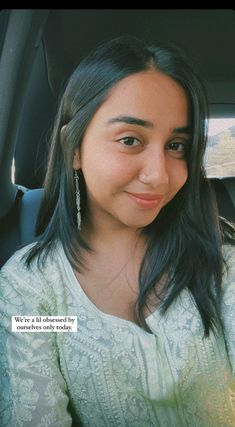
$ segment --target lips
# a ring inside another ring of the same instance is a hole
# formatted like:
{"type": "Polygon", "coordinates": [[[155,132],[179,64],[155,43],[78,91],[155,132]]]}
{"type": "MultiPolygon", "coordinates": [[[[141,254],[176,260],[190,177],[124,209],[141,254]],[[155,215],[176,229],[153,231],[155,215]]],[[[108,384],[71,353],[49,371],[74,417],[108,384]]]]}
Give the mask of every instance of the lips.
{"type": "Polygon", "coordinates": [[[133,193],[127,192],[127,195],[139,206],[145,208],[153,208],[157,207],[163,198],[163,195],[159,195],[148,193],[133,193]]]}
{"type": "Polygon", "coordinates": [[[149,193],[127,193],[129,194],[140,199],[147,200],[159,200],[163,198],[163,196],[161,195],[157,195],[149,193]]]}

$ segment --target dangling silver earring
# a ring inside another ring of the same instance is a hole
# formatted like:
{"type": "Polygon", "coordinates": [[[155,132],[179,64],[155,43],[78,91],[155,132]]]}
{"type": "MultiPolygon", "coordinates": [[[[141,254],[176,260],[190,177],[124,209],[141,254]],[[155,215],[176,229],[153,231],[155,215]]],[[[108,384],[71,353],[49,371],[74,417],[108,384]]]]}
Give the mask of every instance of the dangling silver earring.
{"type": "Polygon", "coordinates": [[[77,217],[77,226],[80,231],[81,229],[81,216],[80,209],[81,211],[80,202],[80,197],[79,180],[79,176],[77,170],[75,170],[74,173],[75,185],[76,193],[75,197],[76,197],[77,217]]]}

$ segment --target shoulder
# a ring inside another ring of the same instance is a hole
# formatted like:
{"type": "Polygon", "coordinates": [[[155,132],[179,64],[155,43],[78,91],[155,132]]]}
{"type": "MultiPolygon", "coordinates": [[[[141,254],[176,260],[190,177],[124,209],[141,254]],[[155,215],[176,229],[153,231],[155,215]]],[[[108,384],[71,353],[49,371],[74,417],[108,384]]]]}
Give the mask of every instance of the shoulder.
{"type": "MultiPolygon", "coordinates": [[[[26,279],[27,278],[31,279],[36,275],[40,275],[40,270],[38,265],[37,258],[32,262],[30,266],[27,266],[26,261],[27,256],[32,248],[37,244],[35,243],[28,245],[19,250],[15,252],[9,260],[5,263],[0,272],[0,277],[7,276],[20,280],[20,278],[26,279]]],[[[41,273],[43,277],[44,270],[41,273]]]]}
{"type": "Polygon", "coordinates": [[[27,265],[26,260],[28,254],[35,244],[35,242],[19,250],[5,263],[0,272],[0,288],[2,293],[4,289],[8,291],[9,289],[14,290],[19,294],[30,297],[32,295],[41,297],[43,294],[50,293],[51,283],[58,283],[62,275],[62,268],[58,268],[58,266],[64,264],[59,261],[58,257],[62,256],[60,248],[57,244],[55,250],[47,256],[44,263],[40,265],[37,257],[31,262],[30,266],[27,265]]]}
{"type": "Polygon", "coordinates": [[[235,295],[235,246],[231,245],[224,245],[223,248],[224,269],[223,272],[223,283],[222,285],[223,291],[228,291],[229,289],[231,293],[231,290],[235,295]]]}
{"type": "Polygon", "coordinates": [[[232,269],[234,270],[235,264],[235,245],[231,245],[225,244],[227,245],[223,245],[222,249],[222,253],[225,265],[226,272],[232,269]]]}
{"type": "Polygon", "coordinates": [[[32,249],[38,244],[36,242],[25,246],[14,253],[9,260],[5,263],[0,271],[1,272],[11,271],[12,273],[17,272],[25,272],[34,274],[35,272],[40,271],[44,274],[49,271],[54,265],[58,263],[58,258],[63,256],[64,254],[61,243],[57,242],[48,252],[45,248],[42,252],[44,262],[39,264],[39,258],[37,254],[29,267],[26,262],[27,257],[32,249]],[[42,264],[42,268],[39,267],[42,264]]]}

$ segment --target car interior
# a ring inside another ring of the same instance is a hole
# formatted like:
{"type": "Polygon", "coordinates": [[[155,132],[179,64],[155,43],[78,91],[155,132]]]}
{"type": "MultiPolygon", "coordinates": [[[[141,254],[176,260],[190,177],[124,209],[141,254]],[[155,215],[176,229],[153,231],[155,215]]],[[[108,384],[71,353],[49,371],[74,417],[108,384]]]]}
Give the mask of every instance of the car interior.
{"type": "MultiPolygon", "coordinates": [[[[235,11],[231,9],[57,9],[1,9],[0,14],[0,111],[0,268],[19,247],[36,240],[35,227],[38,212],[43,193],[43,185],[50,142],[50,136],[60,97],[69,75],[85,55],[95,46],[104,41],[122,34],[130,34],[141,37],[150,42],[159,43],[169,43],[180,47],[196,65],[204,80],[208,92],[210,117],[215,118],[235,118],[235,58],[234,51],[235,29],[235,11]]],[[[220,215],[235,223],[235,159],[230,159],[234,167],[234,173],[222,177],[208,176],[216,194],[220,215]]]]}

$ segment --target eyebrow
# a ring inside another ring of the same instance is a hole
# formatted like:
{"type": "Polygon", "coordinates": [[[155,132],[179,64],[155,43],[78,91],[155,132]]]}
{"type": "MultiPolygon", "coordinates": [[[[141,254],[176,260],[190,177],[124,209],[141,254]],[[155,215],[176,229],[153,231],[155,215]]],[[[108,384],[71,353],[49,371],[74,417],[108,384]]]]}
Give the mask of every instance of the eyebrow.
{"type": "MultiPolygon", "coordinates": [[[[115,117],[108,120],[107,122],[108,126],[109,124],[122,123],[126,123],[132,125],[138,125],[146,128],[150,128],[154,127],[154,124],[150,121],[131,116],[121,115],[116,117],[115,117]]],[[[178,127],[173,129],[174,134],[175,133],[180,133],[191,134],[192,130],[190,126],[185,126],[181,127],[178,127]]]]}
{"type": "Polygon", "coordinates": [[[186,126],[175,128],[173,130],[174,133],[179,133],[190,134],[188,135],[192,134],[192,127],[188,125],[189,126],[186,126]]]}
{"type": "Polygon", "coordinates": [[[145,120],[135,117],[123,115],[122,115],[115,117],[108,120],[107,124],[113,124],[121,122],[133,125],[137,125],[149,128],[149,127],[153,127],[153,123],[149,121],[145,120]]]}

